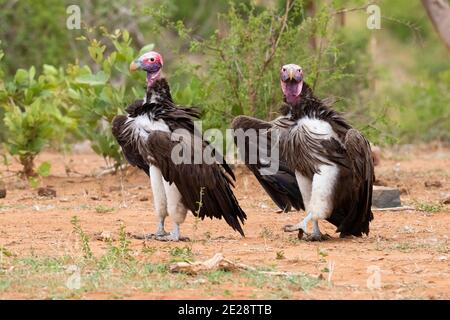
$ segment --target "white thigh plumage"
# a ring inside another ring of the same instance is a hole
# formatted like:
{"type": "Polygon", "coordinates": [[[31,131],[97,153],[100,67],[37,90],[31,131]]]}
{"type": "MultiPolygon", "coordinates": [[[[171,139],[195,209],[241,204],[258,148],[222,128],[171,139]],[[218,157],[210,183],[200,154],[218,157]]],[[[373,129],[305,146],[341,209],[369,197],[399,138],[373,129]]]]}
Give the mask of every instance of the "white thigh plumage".
{"type": "Polygon", "coordinates": [[[164,180],[160,169],[156,167],[151,165],[150,168],[150,175],[151,185],[153,196],[154,205],[156,213],[160,218],[165,218],[167,215],[167,203],[166,194],[163,182],[164,180]]]}
{"type": "Polygon", "coordinates": [[[305,207],[305,211],[309,213],[309,207],[311,198],[312,188],[312,180],[305,176],[300,173],[300,172],[296,171],[295,173],[297,182],[298,183],[301,194],[305,207]]]}
{"type": "Polygon", "coordinates": [[[187,209],[182,202],[182,196],[177,187],[174,183],[170,184],[167,181],[163,180],[164,187],[167,198],[167,210],[169,215],[176,224],[180,224],[184,222],[187,213],[187,209]]]}
{"type": "Polygon", "coordinates": [[[313,178],[312,185],[312,189],[311,198],[308,209],[312,214],[313,220],[322,219],[327,219],[331,214],[333,210],[333,199],[339,171],[336,165],[321,165],[319,167],[320,173],[316,173],[313,178]]]}

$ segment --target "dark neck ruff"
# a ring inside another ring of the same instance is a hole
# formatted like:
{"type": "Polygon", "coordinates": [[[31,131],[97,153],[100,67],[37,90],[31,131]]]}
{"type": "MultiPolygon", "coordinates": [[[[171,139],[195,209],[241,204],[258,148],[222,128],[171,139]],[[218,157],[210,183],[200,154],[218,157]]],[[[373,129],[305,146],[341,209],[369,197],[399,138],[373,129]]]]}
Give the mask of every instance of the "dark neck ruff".
{"type": "Polygon", "coordinates": [[[342,114],[328,107],[318,98],[314,95],[313,91],[308,84],[304,83],[299,102],[293,105],[288,103],[284,99],[279,111],[284,116],[288,116],[293,121],[306,117],[317,119],[329,122],[338,134],[351,128],[350,124],[343,118],[342,114]]]}
{"type": "Polygon", "coordinates": [[[156,81],[151,87],[147,88],[146,97],[147,102],[148,104],[151,100],[152,96],[157,96],[156,100],[159,102],[160,101],[169,101],[173,103],[173,100],[171,94],[169,85],[166,79],[162,78],[157,80],[156,81]]]}

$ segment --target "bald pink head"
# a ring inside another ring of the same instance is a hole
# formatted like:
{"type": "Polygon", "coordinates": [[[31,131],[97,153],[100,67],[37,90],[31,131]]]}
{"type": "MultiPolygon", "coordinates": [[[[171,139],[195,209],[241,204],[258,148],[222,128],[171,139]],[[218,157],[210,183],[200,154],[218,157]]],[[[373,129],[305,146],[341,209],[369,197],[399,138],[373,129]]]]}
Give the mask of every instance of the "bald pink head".
{"type": "Polygon", "coordinates": [[[303,71],[301,67],[295,64],[287,64],[282,67],[280,73],[280,77],[281,87],[287,103],[292,104],[297,104],[300,100],[300,96],[302,91],[303,83],[303,71]]]}
{"type": "Polygon", "coordinates": [[[144,54],[130,64],[130,71],[134,71],[139,69],[145,71],[147,74],[147,88],[151,88],[158,79],[160,79],[163,65],[163,60],[162,56],[158,53],[154,51],[151,51],[144,54]]]}

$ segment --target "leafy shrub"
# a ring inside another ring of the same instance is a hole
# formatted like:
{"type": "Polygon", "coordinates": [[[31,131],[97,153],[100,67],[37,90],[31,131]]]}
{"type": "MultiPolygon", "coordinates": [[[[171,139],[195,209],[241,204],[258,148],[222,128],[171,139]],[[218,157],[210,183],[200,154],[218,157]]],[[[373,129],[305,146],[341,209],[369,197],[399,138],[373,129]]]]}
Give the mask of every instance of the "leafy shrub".
{"type": "Polygon", "coordinates": [[[52,141],[62,142],[67,128],[74,127],[75,123],[71,118],[63,116],[59,107],[64,98],[57,89],[64,77],[64,73],[57,70],[53,67],[44,65],[42,74],[37,78],[34,66],[28,70],[22,69],[17,70],[13,80],[4,83],[4,89],[0,95],[0,101],[1,107],[4,111],[4,120],[6,140],[6,148],[11,155],[17,156],[23,167],[23,174],[28,177],[35,175],[34,168],[34,158],[52,141]]]}
{"type": "MultiPolygon", "coordinates": [[[[172,66],[171,80],[179,84],[174,86],[174,95],[178,102],[191,102],[200,106],[204,111],[204,127],[226,128],[234,116],[245,114],[268,120],[277,116],[278,108],[282,98],[279,81],[279,70],[282,64],[297,63],[304,68],[307,82],[312,85],[320,97],[327,97],[333,95],[338,97],[347,96],[349,88],[367,89],[367,63],[356,63],[354,57],[359,54],[358,62],[362,61],[368,40],[368,35],[359,38],[358,46],[351,49],[353,55],[347,58],[348,53],[341,48],[346,35],[334,26],[334,7],[323,5],[314,17],[306,17],[303,1],[281,1],[282,6],[268,9],[245,4],[237,4],[231,3],[228,12],[218,15],[220,29],[207,39],[200,39],[192,34],[192,30],[184,26],[183,22],[173,22],[164,15],[164,10],[154,11],[152,16],[159,25],[156,30],[167,28],[176,31],[179,37],[185,41],[193,54],[201,54],[205,59],[201,65],[186,65],[186,59],[178,58],[176,65],[172,66]],[[318,45],[314,47],[309,43],[313,38],[318,45]],[[357,70],[359,77],[353,77],[357,70]]],[[[356,104],[347,99],[337,107],[350,112],[349,108],[356,108],[356,104]]]]}
{"type": "MultiPolygon", "coordinates": [[[[87,49],[94,64],[93,68],[77,64],[71,65],[67,68],[68,80],[68,91],[74,110],[73,116],[79,121],[79,132],[82,137],[91,141],[93,150],[104,158],[108,165],[118,166],[124,161],[119,147],[111,131],[111,120],[118,114],[123,113],[123,109],[130,103],[136,99],[144,96],[145,80],[141,78],[137,81],[138,76],[130,75],[128,66],[138,53],[131,46],[131,39],[128,32],[117,30],[113,33],[109,33],[106,29],[102,28],[105,41],[111,47],[110,51],[102,40],[90,39],[89,34],[93,31],[88,29],[85,37],[79,39],[87,43],[87,49]]],[[[147,46],[144,50],[150,50],[153,46],[147,46]]]]}

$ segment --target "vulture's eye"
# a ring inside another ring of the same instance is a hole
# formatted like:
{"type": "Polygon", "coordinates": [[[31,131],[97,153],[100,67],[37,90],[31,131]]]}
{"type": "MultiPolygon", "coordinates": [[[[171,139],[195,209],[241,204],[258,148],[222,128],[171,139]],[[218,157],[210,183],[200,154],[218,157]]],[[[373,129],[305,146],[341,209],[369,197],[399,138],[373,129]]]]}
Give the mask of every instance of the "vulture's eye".
{"type": "Polygon", "coordinates": [[[281,70],[284,72],[287,70],[284,68],[281,70]]]}
{"type": "Polygon", "coordinates": [[[152,62],[156,61],[155,60],[155,58],[151,57],[150,60],[152,62]]]}

